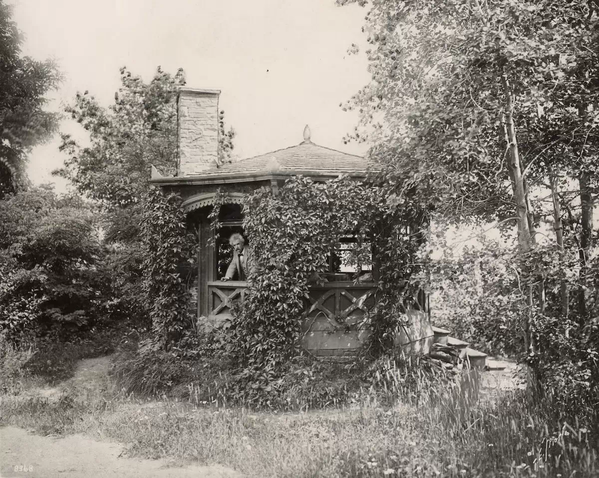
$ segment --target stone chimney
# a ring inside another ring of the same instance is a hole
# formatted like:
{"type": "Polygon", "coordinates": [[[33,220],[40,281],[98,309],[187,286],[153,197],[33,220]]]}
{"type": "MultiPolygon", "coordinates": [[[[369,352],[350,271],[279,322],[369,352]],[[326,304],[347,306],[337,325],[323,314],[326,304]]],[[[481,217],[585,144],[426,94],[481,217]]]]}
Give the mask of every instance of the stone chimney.
{"type": "Polygon", "coordinates": [[[199,174],[206,169],[218,163],[219,124],[218,105],[220,90],[197,89],[182,87],[179,92],[177,104],[178,112],[178,131],[179,151],[178,176],[191,176],[199,174]]]}

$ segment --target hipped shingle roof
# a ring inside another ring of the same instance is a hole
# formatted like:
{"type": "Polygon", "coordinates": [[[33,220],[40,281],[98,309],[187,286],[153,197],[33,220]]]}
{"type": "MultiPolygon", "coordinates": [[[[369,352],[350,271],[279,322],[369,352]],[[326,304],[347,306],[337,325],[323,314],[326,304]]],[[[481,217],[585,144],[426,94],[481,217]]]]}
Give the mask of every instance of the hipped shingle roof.
{"type": "Polygon", "coordinates": [[[229,162],[218,166],[214,164],[197,176],[207,176],[240,173],[282,173],[309,172],[337,174],[366,172],[370,164],[365,158],[317,145],[309,141],[305,141],[301,144],[250,158],[229,162]]]}

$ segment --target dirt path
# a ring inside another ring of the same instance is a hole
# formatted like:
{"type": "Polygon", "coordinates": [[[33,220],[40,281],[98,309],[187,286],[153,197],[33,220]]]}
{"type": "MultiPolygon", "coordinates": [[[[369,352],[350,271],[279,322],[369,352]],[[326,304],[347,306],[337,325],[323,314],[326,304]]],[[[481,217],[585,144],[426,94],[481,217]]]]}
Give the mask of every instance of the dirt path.
{"type": "Polygon", "coordinates": [[[85,397],[98,396],[108,388],[110,381],[108,377],[111,361],[111,356],[103,356],[101,357],[82,360],[78,365],[73,377],[66,381],[61,383],[54,387],[33,388],[27,391],[27,395],[37,395],[46,398],[51,401],[59,399],[66,389],[70,389],[76,391],[77,395],[85,397]]]}
{"type": "Polygon", "coordinates": [[[0,428],[0,477],[61,478],[182,478],[190,477],[201,478],[225,478],[242,476],[233,470],[220,466],[194,466],[169,468],[165,461],[157,460],[142,460],[119,457],[123,448],[115,443],[99,442],[77,434],[61,438],[43,437],[32,435],[24,430],[13,427],[0,428]]]}
{"type": "MultiPolygon", "coordinates": [[[[220,465],[175,467],[166,460],[145,460],[123,457],[123,446],[113,442],[97,441],[85,435],[69,435],[65,437],[41,436],[34,435],[23,429],[10,426],[0,429],[0,478],[16,477],[63,478],[163,478],[168,477],[225,478],[242,476],[234,470],[220,465]]],[[[42,397],[50,402],[58,401],[66,394],[84,402],[102,397],[113,386],[108,375],[110,364],[110,356],[81,361],[73,377],[55,387],[32,387],[24,392],[25,397],[42,397]]],[[[512,361],[493,361],[495,371],[481,373],[480,398],[484,401],[495,400],[507,391],[522,387],[522,370],[512,361]]],[[[331,417],[331,411],[326,411],[326,416],[331,417]]]]}
{"type": "MultiPolygon", "coordinates": [[[[36,436],[22,429],[8,426],[0,429],[0,478],[17,477],[40,478],[108,478],[112,477],[125,478],[184,478],[188,477],[203,478],[220,478],[241,477],[239,473],[223,466],[202,466],[170,467],[165,460],[144,460],[120,457],[124,448],[117,443],[99,441],[80,435],[72,435],[61,438],[36,436]]],[[[56,387],[38,388],[27,393],[44,397],[51,401],[59,399],[65,389],[74,388],[81,397],[90,396],[100,393],[108,384],[108,371],[110,364],[110,357],[101,357],[93,359],[83,360],[79,365],[74,377],[56,387]]]]}

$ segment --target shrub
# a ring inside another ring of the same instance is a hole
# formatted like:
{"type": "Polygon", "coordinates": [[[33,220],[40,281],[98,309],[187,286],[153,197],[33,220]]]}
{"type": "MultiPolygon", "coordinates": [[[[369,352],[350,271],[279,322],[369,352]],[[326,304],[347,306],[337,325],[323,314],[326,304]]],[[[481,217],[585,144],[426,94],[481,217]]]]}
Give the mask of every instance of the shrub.
{"type": "Polygon", "coordinates": [[[591,320],[585,325],[572,320],[565,320],[559,317],[549,317],[540,315],[535,317],[533,324],[534,336],[536,340],[536,351],[528,356],[528,360],[534,371],[536,380],[536,391],[542,399],[549,401],[554,407],[553,413],[561,420],[573,423],[577,421],[581,426],[591,429],[599,436],[599,319],[591,320]]]}
{"type": "Polygon", "coordinates": [[[156,342],[152,337],[141,338],[137,332],[131,332],[119,344],[111,372],[119,386],[129,393],[136,393],[148,396],[157,396],[171,391],[174,386],[192,381],[190,365],[186,362],[174,351],[165,351],[155,346],[156,342]]]}
{"type": "Polygon", "coordinates": [[[78,198],[71,197],[59,198],[47,189],[33,189],[7,198],[0,203],[0,330],[6,331],[12,341],[35,336],[51,335],[63,338],[78,334],[81,330],[89,330],[102,316],[102,295],[104,288],[104,278],[98,273],[96,265],[103,252],[95,229],[93,211],[78,198]]]}
{"type": "Polygon", "coordinates": [[[431,310],[433,322],[438,326],[448,328],[454,336],[469,342],[472,346],[490,354],[513,355],[524,350],[524,338],[522,331],[526,312],[521,305],[525,302],[519,283],[521,272],[518,267],[514,249],[506,240],[481,238],[472,232],[478,230],[476,224],[465,230],[479,239],[463,247],[447,246],[447,236],[457,235],[459,231],[448,232],[448,226],[438,221],[432,229],[430,239],[423,251],[427,254],[429,264],[428,281],[431,293],[431,310]]]}

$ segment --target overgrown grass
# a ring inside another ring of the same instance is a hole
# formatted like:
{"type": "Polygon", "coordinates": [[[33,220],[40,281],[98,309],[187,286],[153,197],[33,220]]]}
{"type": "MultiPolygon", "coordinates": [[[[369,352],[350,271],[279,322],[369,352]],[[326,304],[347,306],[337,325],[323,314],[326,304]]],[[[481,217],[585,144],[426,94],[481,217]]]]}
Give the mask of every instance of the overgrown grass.
{"type": "Polygon", "coordinates": [[[355,402],[362,386],[366,384],[361,375],[362,368],[356,364],[324,364],[310,357],[296,357],[288,362],[285,370],[280,372],[277,378],[262,383],[248,382],[243,370],[235,369],[225,355],[216,353],[190,356],[183,351],[175,349],[167,351],[154,348],[150,339],[142,339],[136,334],[132,334],[121,342],[116,354],[112,374],[118,386],[128,393],[140,394],[147,397],[158,397],[167,396],[199,405],[240,406],[256,409],[267,409],[283,411],[296,411],[344,405],[355,402]]]}
{"type": "Polygon", "coordinates": [[[86,433],[96,437],[103,436],[124,443],[129,455],[150,458],[172,458],[180,462],[219,463],[236,469],[246,476],[265,477],[376,477],[381,476],[454,477],[554,477],[559,476],[598,477],[597,444],[585,427],[553,421],[550,404],[535,403],[526,392],[509,393],[495,403],[476,401],[478,383],[476,374],[465,374],[457,382],[427,370],[427,364],[404,368],[391,361],[381,361],[373,371],[370,386],[364,387],[353,405],[303,413],[253,412],[243,408],[207,406],[197,406],[190,395],[185,402],[171,400],[144,401],[122,393],[108,379],[93,397],[68,383],[55,401],[25,394],[2,398],[0,425],[10,424],[32,428],[46,434],[86,433]]]}
{"type": "Polygon", "coordinates": [[[23,381],[27,375],[25,368],[26,363],[32,358],[34,352],[31,346],[18,348],[9,342],[4,334],[0,334],[0,393],[5,394],[12,394],[17,393],[23,388],[23,381]]]}
{"type": "Polygon", "coordinates": [[[548,425],[541,416],[532,413],[525,396],[509,396],[497,406],[475,410],[461,423],[445,416],[447,408],[428,404],[417,407],[404,405],[387,408],[367,406],[323,412],[283,414],[250,412],[244,409],[199,408],[188,404],[173,401],[146,403],[121,398],[110,401],[81,402],[67,395],[53,403],[38,398],[2,404],[3,422],[32,427],[43,433],[67,433],[84,432],[96,436],[105,436],[125,444],[129,455],[150,458],[174,458],[181,462],[218,463],[235,468],[247,476],[268,477],[358,476],[523,476],[552,477],[560,473],[564,476],[597,476],[596,456],[584,430],[564,425],[555,433],[550,433],[548,425]]]}

